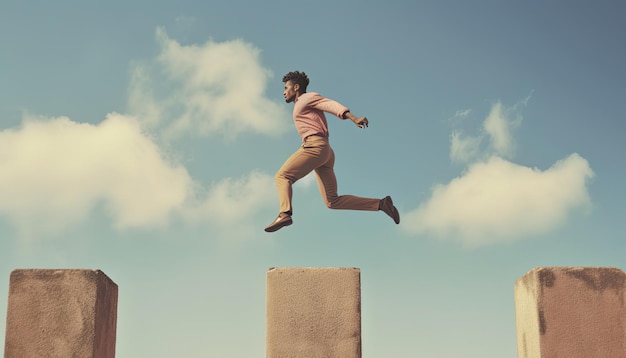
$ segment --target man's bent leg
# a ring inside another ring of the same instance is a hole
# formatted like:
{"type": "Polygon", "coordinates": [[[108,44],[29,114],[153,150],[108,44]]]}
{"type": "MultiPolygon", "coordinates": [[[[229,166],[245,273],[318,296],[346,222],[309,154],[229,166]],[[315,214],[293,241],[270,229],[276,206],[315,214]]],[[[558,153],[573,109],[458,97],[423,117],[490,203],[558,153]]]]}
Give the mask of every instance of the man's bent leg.
{"type": "Polygon", "coordinates": [[[333,170],[335,158],[333,150],[330,148],[330,156],[327,162],[315,170],[319,189],[323,199],[328,208],[335,209],[354,210],[377,211],[380,209],[380,199],[372,198],[366,198],[350,195],[345,195],[339,196],[337,193],[337,183],[335,174],[333,170]]]}
{"type": "Polygon", "coordinates": [[[292,213],[292,184],[305,176],[322,164],[328,160],[330,148],[326,139],[319,138],[319,140],[315,139],[310,143],[298,149],[283,165],[275,175],[275,181],[278,193],[281,213],[292,213]]]}

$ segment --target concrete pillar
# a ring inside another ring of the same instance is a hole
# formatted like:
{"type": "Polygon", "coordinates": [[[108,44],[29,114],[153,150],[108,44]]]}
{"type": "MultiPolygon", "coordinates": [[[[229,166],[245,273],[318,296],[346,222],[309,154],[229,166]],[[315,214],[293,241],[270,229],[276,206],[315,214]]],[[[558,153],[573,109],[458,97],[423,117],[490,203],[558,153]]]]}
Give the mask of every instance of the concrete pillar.
{"type": "Polygon", "coordinates": [[[321,358],[361,358],[360,277],[360,270],[356,268],[271,268],[267,273],[267,313],[267,348],[266,353],[267,358],[298,358],[302,357],[321,358]]]}
{"type": "Polygon", "coordinates": [[[532,270],[515,282],[515,300],[518,358],[626,358],[626,316],[625,293],[626,275],[621,269],[606,267],[540,267],[532,270]]]}
{"type": "Polygon", "coordinates": [[[49,357],[113,358],[115,354],[118,286],[102,272],[97,270],[54,270],[29,269],[25,270],[15,270],[11,273],[10,282],[4,358],[49,357]]]}

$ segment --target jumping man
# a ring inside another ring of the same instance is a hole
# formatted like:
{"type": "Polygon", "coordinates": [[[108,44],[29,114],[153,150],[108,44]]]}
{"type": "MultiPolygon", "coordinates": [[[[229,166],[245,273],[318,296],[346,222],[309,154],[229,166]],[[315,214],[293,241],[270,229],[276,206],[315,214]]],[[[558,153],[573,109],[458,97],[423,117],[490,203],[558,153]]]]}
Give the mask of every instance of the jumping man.
{"type": "Polygon", "coordinates": [[[294,102],[293,117],[295,126],[302,139],[302,145],[283,165],[276,174],[275,178],[280,204],[280,211],[278,217],[269,225],[265,228],[265,232],[273,232],[292,224],[292,184],[315,170],[319,190],[328,208],[338,209],[374,211],[381,210],[393,219],[397,225],[400,221],[399,213],[390,196],[380,199],[359,197],[351,195],[338,195],[336,178],[334,172],[335,155],[329,143],[329,131],[324,112],[332,114],[341,119],[349,119],[360,128],[368,127],[368,121],[366,117],[355,117],[348,108],[333,100],[324,97],[314,92],[305,92],[310,81],[304,72],[295,71],[287,73],[283,78],[284,88],[284,97],[287,103],[294,102]]]}

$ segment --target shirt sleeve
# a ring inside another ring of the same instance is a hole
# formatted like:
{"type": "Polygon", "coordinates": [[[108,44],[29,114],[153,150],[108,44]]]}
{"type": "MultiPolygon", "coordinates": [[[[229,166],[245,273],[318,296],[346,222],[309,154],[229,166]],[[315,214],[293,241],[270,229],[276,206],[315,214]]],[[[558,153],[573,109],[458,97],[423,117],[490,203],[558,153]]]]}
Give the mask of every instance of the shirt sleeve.
{"type": "Polygon", "coordinates": [[[308,106],[332,114],[341,119],[345,119],[344,115],[349,109],[349,108],[332,99],[326,98],[316,93],[312,93],[308,106]]]}

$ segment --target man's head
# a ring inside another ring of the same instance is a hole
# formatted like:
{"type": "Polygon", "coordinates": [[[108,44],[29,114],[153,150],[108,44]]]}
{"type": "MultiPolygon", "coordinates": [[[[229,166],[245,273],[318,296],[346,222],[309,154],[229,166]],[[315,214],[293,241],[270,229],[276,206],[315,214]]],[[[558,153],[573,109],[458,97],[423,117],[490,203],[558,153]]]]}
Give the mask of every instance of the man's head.
{"type": "Polygon", "coordinates": [[[283,76],[284,90],[284,97],[287,103],[293,102],[298,96],[306,92],[307,87],[309,83],[309,79],[305,73],[297,71],[292,71],[283,76]]]}

